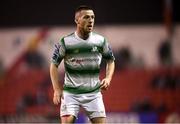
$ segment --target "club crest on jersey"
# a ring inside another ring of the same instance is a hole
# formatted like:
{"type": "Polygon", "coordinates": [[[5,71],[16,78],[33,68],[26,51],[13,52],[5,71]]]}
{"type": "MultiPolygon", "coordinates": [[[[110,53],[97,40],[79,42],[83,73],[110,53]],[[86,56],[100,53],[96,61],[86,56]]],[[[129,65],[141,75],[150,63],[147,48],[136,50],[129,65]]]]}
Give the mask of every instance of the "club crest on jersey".
{"type": "Polygon", "coordinates": [[[93,46],[91,51],[94,52],[98,51],[98,48],[95,46],[93,46]]]}

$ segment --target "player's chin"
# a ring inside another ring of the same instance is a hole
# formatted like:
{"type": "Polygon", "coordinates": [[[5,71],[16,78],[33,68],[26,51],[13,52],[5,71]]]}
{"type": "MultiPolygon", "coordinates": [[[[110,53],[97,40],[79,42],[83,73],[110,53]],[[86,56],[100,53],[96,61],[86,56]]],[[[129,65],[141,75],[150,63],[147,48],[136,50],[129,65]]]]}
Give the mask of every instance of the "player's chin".
{"type": "Polygon", "coordinates": [[[85,32],[89,33],[93,31],[92,30],[88,30],[85,32]]]}
{"type": "Polygon", "coordinates": [[[92,32],[93,28],[87,28],[87,30],[86,30],[88,33],[92,32]]]}

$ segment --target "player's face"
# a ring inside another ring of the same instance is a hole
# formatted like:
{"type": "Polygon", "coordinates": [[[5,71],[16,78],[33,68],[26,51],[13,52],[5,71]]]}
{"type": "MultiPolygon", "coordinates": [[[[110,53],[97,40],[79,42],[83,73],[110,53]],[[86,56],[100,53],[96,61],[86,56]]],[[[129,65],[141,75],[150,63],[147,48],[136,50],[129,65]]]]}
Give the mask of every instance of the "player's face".
{"type": "Polygon", "coordinates": [[[95,16],[93,11],[91,10],[81,10],[83,11],[79,12],[79,15],[77,19],[77,26],[83,31],[85,32],[83,33],[90,33],[93,29],[95,16]]]}

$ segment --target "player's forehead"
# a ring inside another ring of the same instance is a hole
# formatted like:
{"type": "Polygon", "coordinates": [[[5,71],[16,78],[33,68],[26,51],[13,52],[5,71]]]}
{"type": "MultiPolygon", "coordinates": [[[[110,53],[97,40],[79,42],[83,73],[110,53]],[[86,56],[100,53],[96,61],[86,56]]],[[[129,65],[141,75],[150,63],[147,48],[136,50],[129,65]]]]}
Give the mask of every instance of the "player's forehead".
{"type": "Polygon", "coordinates": [[[80,13],[79,14],[82,16],[86,15],[93,16],[94,16],[94,14],[93,10],[82,10],[78,12],[80,13]]]}
{"type": "Polygon", "coordinates": [[[93,10],[81,10],[81,13],[84,14],[94,15],[94,14],[93,10]]]}

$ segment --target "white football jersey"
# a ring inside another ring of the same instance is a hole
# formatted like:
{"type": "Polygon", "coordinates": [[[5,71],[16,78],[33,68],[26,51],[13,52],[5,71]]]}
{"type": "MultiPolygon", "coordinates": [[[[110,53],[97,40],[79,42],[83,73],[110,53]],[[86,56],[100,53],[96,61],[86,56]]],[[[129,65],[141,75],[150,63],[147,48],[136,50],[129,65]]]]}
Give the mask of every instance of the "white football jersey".
{"type": "Polygon", "coordinates": [[[87,93],[99,91],[99,85],[100,81],[99,77],[100,67],[102,57],[107,60],[113,60],[115,59],[113,55],[112,51],[108,43],[104,37],[96,33],[92,32],[90,34],[89,38],[85,40],[81,39],[75,32],[69,35],[62,38],[55,46],[54,52],[52,57],[52,61],[57,67],[61,62],[63,58],[64,60],[65,73],[64,86],[64,90],[68,92],[80,94],[78,93],[87,93]]]}

